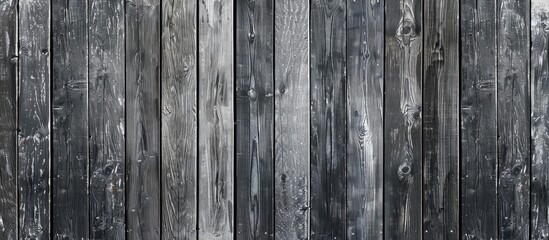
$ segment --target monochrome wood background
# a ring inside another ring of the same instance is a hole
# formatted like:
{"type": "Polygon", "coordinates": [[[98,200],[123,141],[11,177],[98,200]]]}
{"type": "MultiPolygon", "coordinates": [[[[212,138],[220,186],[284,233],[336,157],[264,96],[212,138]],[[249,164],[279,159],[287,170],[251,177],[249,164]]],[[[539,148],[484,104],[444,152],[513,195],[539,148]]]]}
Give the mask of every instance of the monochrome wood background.
{"type": "Polygon", "coordinates": [[[0,0],[0,239],[212,239],[406,239],[549,239],[549,0],[4,0],[0,0]]]}

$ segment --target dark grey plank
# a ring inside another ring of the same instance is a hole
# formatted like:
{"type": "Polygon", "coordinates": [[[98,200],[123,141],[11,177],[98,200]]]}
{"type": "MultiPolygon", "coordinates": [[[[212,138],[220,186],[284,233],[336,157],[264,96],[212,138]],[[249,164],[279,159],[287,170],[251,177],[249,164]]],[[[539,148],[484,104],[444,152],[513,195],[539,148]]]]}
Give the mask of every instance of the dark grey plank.
{"type": "Polygon", "coordinates": [[[547,237],[549,233],[549,201],[548,197],[549,179],[549,137],[547,133],[549,125],[549,85],[546,84],[549,79],[549,34],[549,2],[545,0],[531,0],[531,38],[532,42],[531,51],[531,66],[532,100],[531,134],[532,138],[532,161],[531,178],[532,182],[531,191],[531,235],[533,239],[542,239],[547,237]]]}
{"type": "Polygon", "coordinates": [[[461,206],[461,238],[468,239],[497,239],[497,185],[496,110],[496,14],[496,0],[477,1],[473,0],[462,0],[460,4],[461,56],[460,76],[461,80],[460,112],[461,116],[461,154],[460,158],[461,166],[460,172],[461,206]]]}
{"type": "Polygon", "coordinates": [[[386,117],[384,129],[385,161],[384,180],[384,219],[385,237],[389,239],[420,239],[422,235],[422,207],[422,165],[421,161],[422,137],[422,82],[422,41],[423,37],[422,14],[422,0],[417,0],[387,1],[385,7],[387,17],[385,27],[385,84],[386,94],[384,111],[386,117]]]}
{"type": "Polygon", "coordinates": [[[498,174],[498,225],[501,239],[528,239],[530,227],[530,116],[529,50],[530,44],[530,11],[530,1],[499,0],[497,6],[498,31],[497,42],[498,49],[497,88],[498,174]]]}
{"type": "Polygon", "coordinates": [[[383,239],[383,165],[384,160],[383,151],[383,131],[384,63],[384,0],[377,1],[372,5],[367,1],[359,1],[347,0],[347,73],[348,77],[347,90],[347,119],[348,123],[347,134],[347,239],[383,239]]]}
{"type": "Polygon", "coordinates": [[[274,105],[273,40],[274,0],[241,0],[236,2],[237,7],[236,44],[236,124],[236,191],[236,239],[274,239],[274,234],[274,161],[273,155],[274,145],[274,105]]]}
{"type": "Polygon", "coordinates": [[[16,128],[17,98],[16,94],[17,78],[17,60],[16,56],[17,30],[17,2],[13,0],[0,1],[0,35],[4,37],[0,37],[0,239],[13,240],[17,239],[17,206],[16,155],[17,151],[16,146],[16,128]]]}
{"type": "Polygon", "coordinates": [[[196,42],[197,36],[196,28],[197,10],[197,1],[179,1],[163,0],[162,5],[162,103],[162,193],[162,230],[164,239],[196,239],[197,215],[197,118],[196,112],[197,100],[197,46],[196,42]]]}
{"type": "Polygon", "coordinates": [[[160,213],[161,208],[160,199],[161,188],[160,181],[160,76],[160,0],[133,0],[126,2],[126,108],[126,164],[127,170],[126,183],[127,239],[143,239],[147,240],[160,239],[161,224],[160,213]]]}
{"type": "Polygon", "coordinates": [[[89,2],[89,111],[89,137],[90,179],[90,239],[125,239],[125,234],[125,108],[124,39],[125,35],[124,16],[124,0],[95,0],[89,2]]]}
{"type": "Polygon", "coordinates": [[[310,207],[309,198],[310,167],[309,162],[310,151],[309,90],[309,0],[280,0],[275,2],[275,118],[275,239],[309,239],[309,211],[310,207]]]}
{"type": "Polygon", "coordinates": [[[50,2],[46,0],[20,0],[19,5],[19,61],[20,71],[18,119],[19,132],[18,136],[19,188],[19,238],[26,239],[48,239],[50,235],[50,206],[49,202],[50,192],[49,180],[50,176],[50,71],[50,2]]]}
{"type": "Polygon", "coordinates": [[[66,1],[52,1],[52,85],[52,144],[51,163],[52,185],[51,208],[52,216],[51,221],[52,237],[56,239],[79,239],[89,237],[88,186],[88,113],[87,109],[88,101],[88,48],[87,1],[74,0],[66,1]]]}
{"type": "Polygon", "coordinates": [[[459,239],[459,233],[459,104],[459,6],[457,0],[424,0],[424,52],[423,117],[423,171],[423,239],[459,239]]]}
{"type": "Polygon", "coordinates": [[[199,6],[199,101],[198,117],[199,123],[199,201],[198,205],[199,213],[199,239],[232,239],[234,230],[234,150],[233,146],[234,138],[233,95],[234,91],[233,66],[233,1],[221,0],[200,1],[199,6]]]}
{"type": "Polygon", "coordinates": [[[310,104],[311,131],[310,142],[311,146],[310,159],[311,178],[310,191],[311,212],[310,221],[310,237],[314,239],[344,239],[346,231],[346,96],[345,72],[346,50],[345,26],[346,22],[346,7],[345,0],[312,0],[310,8],[310,21],[314,23],[310,25],[310,104]]]}

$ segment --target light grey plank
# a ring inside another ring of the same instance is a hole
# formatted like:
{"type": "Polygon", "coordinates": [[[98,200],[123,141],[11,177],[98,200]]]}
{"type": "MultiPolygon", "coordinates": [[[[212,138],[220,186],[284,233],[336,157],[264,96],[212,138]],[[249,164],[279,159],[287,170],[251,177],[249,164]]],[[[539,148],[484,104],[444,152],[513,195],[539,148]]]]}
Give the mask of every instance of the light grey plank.
{"type": "Polygon", "coordinates": [[[309,215],[310,205],[309,201],[310,161],[310,134],[309,105],[310,101],[309,92],[309,0],[280,0],[275,2],[275,202],[275,239],[309,239],[309,215]]]}
{"type": "Polygon", "coordinates": [[[199,217],[199,239],[232,239],[234,230],[234,150],[233,146],[234,138],[233,97],[234,88],[233,69],[233,1],[227,0],[212,0],[199,2],[199,81],[198,88],[199,94],[198,125],[199,147],[199,201],[198,205],[199,217]]]}

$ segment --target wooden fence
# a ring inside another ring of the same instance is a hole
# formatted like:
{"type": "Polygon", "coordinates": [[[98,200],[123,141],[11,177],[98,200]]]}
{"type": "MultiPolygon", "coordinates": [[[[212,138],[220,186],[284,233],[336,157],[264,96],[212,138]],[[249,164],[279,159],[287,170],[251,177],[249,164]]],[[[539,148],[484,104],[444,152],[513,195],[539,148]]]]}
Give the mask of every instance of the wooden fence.
{"type": "Polygon", "coordinates": [[[0,239],[203,239],[207,240],[244,239],[548,239],[549,233],[549,0],[140,0],[0,0],[0,239]]]}

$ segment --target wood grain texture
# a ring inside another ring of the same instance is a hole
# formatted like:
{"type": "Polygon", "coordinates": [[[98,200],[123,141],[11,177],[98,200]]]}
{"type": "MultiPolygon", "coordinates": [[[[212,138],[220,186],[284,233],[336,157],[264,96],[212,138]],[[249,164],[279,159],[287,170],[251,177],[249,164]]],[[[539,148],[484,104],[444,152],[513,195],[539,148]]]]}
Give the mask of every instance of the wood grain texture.
{"type": "Polygon", "coordinates": [[[310,21],[314,23],[310,25],[310,96],[311,140],[310,171],[311,176],[310,193],[311,210],[310,221],[310,237],[314,239],[344,239],[346,231],[346,112],[346,81],[345,77],[346,65],[346,39],[345,35],[346,13],[345,0],[312,0],[310,8],[310,21]]]}
{"type": "Polygon", "coordinates": [[[53,239],[80,239],[89,237],[89,226],[88,171],[88,44],[87,1],[74,0],[66,1],[52,1],[52,120],[52,161],[51,165],[52,183],[51,209],[52,215],[51,222],[53,239]]]}
{"type": "Polygon", "coordinates": [[[274,83],[273,62],[274,50],[273,46],[274,34],[273,22],[274,18],[274,0],[241,0],[236,2],[237,7],[236,22],[236,98],[236,134],[235,138],[236,150],[236,239],[274,239],[274,140],[274,83]]]}
{"type": "Polygon", "coordinates": [[[197,6],[195,1],[181,1],[163,0],[162,5],[162,103],[162,189],[163,193],[162,204],[162,223],[163,239],[196,239],[197,217],[197,83],[197,46],[196,42],[197,36],[196,28],[197,12],[197,6]]]}
{"type": "Polygon", "coordinates": [[[461,157],[460,181],[461,197],[460,203],[461,227],[461,233],[462,239],[497,239],[497,179],[497,163],[496,94],[496,0],[477,1],[473,0],[462,0],[460,4],[461,52],[461,94],[460,110],[461,118],[461,157]]]}
{"type": "Polygon", "coordinates": [[[0,239],[13,240],[17,239],[17,191],[16,162],[17,147],[16,143],[17,131],[17,71],[17,66],[18,60],[16,56],[18,38],[17,33],[17,1],[13,0],[0,1],[0,4],[0,43],[0,239]]]}
{"type": "Polygon", "coordinates": [[[459,106],[459,5],[457,0],[424,0],[424,48],[423,123],[423,239],[459,239],[459,106]]]}
{"type": "Polygon", "coordinates": [[[389,239],[420,239],[422,235],[422,210],[421,206],[422,202],[422,130],[422,50],[423,29],[422,20],[422,0],[401,0],[399,1],[388,1],[385,6],[387,16],[394,16],[386,19],[385,30],[385,90],[386,88],[384,139],[385,150],[384,195],[384,217],[385,237],[389,239]]]}
{"type": "Polygon", "coordinates": [[[275,138],[275,239],[309,239],[309,217],[310,205],[309,200],[310,162],[310,131],[309,106],[310,102],[309,91],[309,0],[281,0],[275,2],[275,138]]]}
{"type": "Polygon", "coordinates": [[[90,193],[90,239],[125,239],[125,169],[125,71],[124,67],[125,51],[124,0],[94,0],[89,2],[89,109],[89,127],[90,193]]]}
{"type": "Polygon", "coordinates": [[[347,73],[348,77],[347,88],[347,205],[347,226],[346,235],[347,239],[382,239],[383,235],[383,153],[383,129],[384,85],[384,10],[385,0],[373,2],[347,0],[347,73]]]}
{"type": "Polygon", "coordinates": [[[18,140],[19,214],[19,238],[26,239],[48,239],[50,235],[50,186],[49,182],[50,174],[50,109],[50,2],[45,0],[20,0],[19,5],[19,66],[20,82],[18,116],[18,140]]]}
{"type": "Polygon", "coordinates": [[[198,115],[199,125],[198,129],[199,137],[199,235],[199,239],[232,239],[234,230],[234,137],[233,96],[234,92],[233,65],[234,58],[233,53],[233,1],[221,0],[212,0],[199,2],[199,83],[198,89],[200,97],[198,115]]]}
{"type": "Polygon", "coordinates": [[[530,24],[531,28],[531,66],[532,102],[531,132],[532,140],[532,144],[531,195],[531,235],[532,239],[547,239],[549,236],[549,195],[548,191],[549,185],[549,136],[546,134],[549,129],[549,85],[546,84],[549,78],[549,2],[542,0],[531,0],[531,20],[530,24]]]}
{"type": "Polygon", "coordinates": [[[160,183],[160,66],[160,0],[136,0],[126,2],[126,123],[127,135],[126,142],[126,154],[127,180],[126,184],[127,224],[127,239],[142,239],[149,240],[161,238],[160,199],[161,188],[160,183]]]}
{"type": "Polygon", "coordinates": [[[498,157],[498,214],[499,238],[504,239],[528,239],[530,227],[530,135],[530,98],[529,65],[530,29],[529,25],[530,19],[530,0],[521,1],[499,0],[497,7],[498,28],[497,33],[498,58],[497,81],[498,157]]]}

